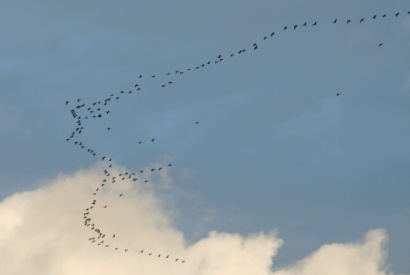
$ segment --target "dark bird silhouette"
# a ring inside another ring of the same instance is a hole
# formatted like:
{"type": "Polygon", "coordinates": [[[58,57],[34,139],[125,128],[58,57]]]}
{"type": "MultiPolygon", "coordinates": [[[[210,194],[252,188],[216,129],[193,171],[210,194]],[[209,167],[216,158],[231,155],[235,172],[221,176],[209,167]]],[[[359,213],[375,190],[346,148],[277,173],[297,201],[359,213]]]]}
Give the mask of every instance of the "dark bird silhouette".
{"type": "Polygon", "coordinates": [[[140,170],[140,173],[143,173],[144,171],[145,170],[140,170]]]}
{"type": "Polygon", "coordinates": [[[177,259],[179,258],[175,259],[176,263],[179,259],[177,259]]]}
{"type": "Polygon", "coordinates": [[[160,254],[156,257],[160,257],[162,255],[160,254]]]}
{"type": "Polygon", "coordinates": [[[385,14],[381,17],[385,18],[387,15],[385,14]]]}
{"type": "Polygon", "coordinates": [[[170,168],[172,164],[168,164],[168,165],[170,168]]]}
{"type": "Polygon", "coordinates": [[[375,15],[371,18],[376,19],[376,15],[375,15]]]}
{"type": "Polygon", "coordinates": [[[285,30],[289,27],[285,26],[284,29],[285,30]]]}
{"type": "Polygon", "coordinates": [[[395,17],[398,17],[399,13],[398,11],[395,15],[395,17]]]}
{"type": "Polygon", "coordinates": [[[379,43],[379,47],[383,46],[383,43],[379,43]]]}
{"type": "Polygon", "coordinates": [[[218,55],[217,58],[221,58],[221,55],[218,55]]]}
{"type": "Polygon", "coordinates": [[[294,31],[296,29],[298,25],[294,25],[294,31]]]}
{"type": "Polygon", "coordinates": [[[266,35],[263,39],[264,40],[268,39],[267,38],[266,35]]]}
{"type": "Polygon", "coordinates": [[[77,99],[77,102],[80,102],[81,99],[77,99]]]}
{"type": "Polygon", "coordinates": [[[359,21],[360,23],[364,21],[364,18],[363,18],[359,21]]]}
{"type": "Polygon", "coordinates": [[[151,142],[154,142],[154,138],[153,139],[152,137],[151,142]]]}
{"type": "Polygon", "coordinates": [[[196,120],[195,124],[199,124],[198,120],[197,122],[196,120]]]}
{"type": "Polygon", "coordinates": [[[139,75],[139,78],[142,78],[142,75],[139,75]]]}
{"type": "Polygon", "coordinates": [[[129,249],[125,249],[125,252],[129,251],[127,250],[129,249]]]}
{"type": "Polygon", "coordinates": [[[273,31],[270,36],[272,37],[275,33],[273,31]]]}
{"type": "Polygon", "coordinates": [[[107,128],[109,132],[109,130],[112,128],[107,128]]]}
{"type": "Polygon", "coordinates": [[[151,253],[147,254],[150,256],[153,254],[151,253]]]}
{"type": "Polygon", "coordinates": [[[68,101],[64,102],[66,103],[66,105],[70,102],[68,101]]]}
{"type": "Polygon", "coordinates": [[[184,263],[186,261],[184,260],[181,262],[184,263]]]}
{"type": "Polygon", "coordinates": [[[140,144],[143,142],[141,141],[137,142],[140,144]]]}
{"type": "Polygon", "coordinates": [[[307,22],[306,22],[302,25],[305,26],[307,25],[307,22]]]}
{"type": "Polygon", "coordinates": [[[333,22],[333,23],[337,23],[337,19],[336,18],[333,22]]]}
{"type": "Polygon", "coordinates": [[[352,21],[350,20],[351,19],[347,20],[347,24],[348,24],[352,21]]]}
{"type": "Polygon", "coordinates": [[[144,250],[141,250],[140,253],[143,253],[144,250]]]}
{"type": "Polygon", "coordinates": [[[169,255],[167,255],[166,258],[169,258],[169,255]]]}
{"type": "Polygon", "coordinates": [[[338,96],[340,96],[340,93],[335,94],[338,96]]]}
{"type": "Polygon", "coordinates": [[[315,21],[312,25],[312,26],[316,26],[317,25],[317,21],[315,21]]]}
{"type": "Polygon", "coordinates": [[[107,208],[107,205],[106,205],[102,208],[107,208]]]}
{"type": "Polygon", "coordinates": [[[115,238],[115,234],[113,234],[113,238],[115,238]]]}
{"type": "Polygon", "coordinates": [[[139,85],[139,84],[138,83],[133,86],[136,87],[139,85]]]}

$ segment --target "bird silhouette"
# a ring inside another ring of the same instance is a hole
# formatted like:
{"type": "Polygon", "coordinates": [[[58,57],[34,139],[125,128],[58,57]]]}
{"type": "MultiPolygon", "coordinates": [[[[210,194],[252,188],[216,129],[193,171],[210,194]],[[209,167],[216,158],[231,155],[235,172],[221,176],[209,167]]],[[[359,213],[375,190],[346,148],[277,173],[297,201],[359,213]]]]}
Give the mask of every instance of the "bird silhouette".
{"type": "Polygon", "coordinates": [[[296,29],[298,25],[294,25],[294,31],[296,29]]]}
{"type": "Polygon", "coordinates": [[[371,18],[376,19],[376,15],[375,15],[371,18]]]}
{"type": "Polygon", "coordinates": [[[379,47],[383,46],[383,43],[379,43],[379,47]]]}
{"type": "Polygon", "coordinates": [[[284,29],[285,30],[289,27],[285,26],[284,29]]]}
{"type": "Polygon", "coordinates": [[[312,26],[316,26],[317,25],[317,21],[315,21],[312,25],[312,26]]]}
{"type": "Polygon", "coordinates": [[[359,23],[360,21],[360,23],[364,21],[364,18],[361,18],[363,19],[360,19],[359,23]]]}
{"type": "Polygon", "coordinates": [[[333,22],[333,23],[337,23],[337,19],[336,18],[333,22]]]}
{"type": "Polygon", "coordinates": [[[338,96],[340,96],[340,93],[335,94],[338,96]]]}
{"type": "Polygon", "coordinates": [[[65,104],[67,105],[69,102],[70,101],[66,101],[65,104]]]}
{"type": "Polygon", "coordinates": [[[307,22],[306,22],[302,25],[305,26],[307,25],[307,22]]]}
{"type": "Polygon", "coordinates": [[[395,15],[395,17],[399,17],[397,16],[401,13],[397,12],[395,15]]]}
{"type": "Polygon", "coordinates": [[[352,21],[350,20],[351,19],[347,20],[347,24],[348,24],[352,21]]]}

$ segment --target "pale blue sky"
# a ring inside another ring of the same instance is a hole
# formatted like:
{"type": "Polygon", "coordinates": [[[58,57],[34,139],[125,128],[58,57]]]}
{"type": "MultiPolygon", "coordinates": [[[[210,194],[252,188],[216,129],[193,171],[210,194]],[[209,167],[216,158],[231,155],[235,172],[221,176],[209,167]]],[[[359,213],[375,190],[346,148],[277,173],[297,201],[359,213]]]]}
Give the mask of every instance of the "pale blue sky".
{"type": "Polygon", "coordinates": [[[180,215],[174,223],[193,242],[211,230],[248,233],[277,228],[285,243],[275,260],[279,267],[298,260],[325,243],[355,241],[372,228],[385,228],[389,236],[389,262],[395,272],[409,272],[410,233],[410,168],[410,107],[410,18],[408,1],[249,1],[70,1],[65,3],[45,1],[2,1],[0,11],[0,149],[2,160],[0,167],[0,198],[4,199],[14,193],[35,188],[42,181],[92,165],[99,161],[64,140],[76,126],[64,101],[80,99],[87,104],[121,91],[135,91],[107,107],[111,114],[100,119],[86,122],[81,140],[93,147],[98,154],[111,156],[119,164],[136,170],[163,159],[173,163],[172,177],[182,191],[173,191],[180,215]],[[225,61],[194,70],[196,66],[215,60],[220,53],[225,61]],[[193,68],[183,75],[164,73],[193,68]],[[138,95],[133,85],[138,82],[144,88],[138,95]],[[244,48],[248,51],[238,56],[237,51],[244,48]],[[161,83],[174,82],[163,89],[161,83]],[[256,52],[252,48],[253,43],[259,44],[256,52]]]}

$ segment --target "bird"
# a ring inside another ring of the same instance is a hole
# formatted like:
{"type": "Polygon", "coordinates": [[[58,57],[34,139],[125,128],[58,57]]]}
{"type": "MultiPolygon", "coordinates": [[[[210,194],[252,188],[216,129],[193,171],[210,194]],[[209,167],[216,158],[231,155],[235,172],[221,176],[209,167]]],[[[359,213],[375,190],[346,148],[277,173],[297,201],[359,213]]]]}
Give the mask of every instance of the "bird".
{"type": "Polygon", "coordinates": [[[307,22],[306,22],[302,25],[305,26],[307,25],[307,22]]]}
{"type": "Polygon", "coordinates": [[[111,128],[107,128],[108,132],[111,128]]]}
{"type": "Polygon", "coordinates": [[[379,43],[379,47],[383,46],[383,43],[379,43]]]}
{"type": "Polygon", "coordinates": [[[170,168],[172,164],[168,164],[168,165],[170,168]]]}
{"type": "Polygon", "coordinates": [[[381,17],[385,18],[387,15],[385,14],[381,17]]]}
{"type": "Polygon", "coordinates": [[[153,139],[152,137],[151,142],[154,142],[154,138],[153,139]]]}
{"type": "Polygon", "coordinates": [[[184,263],[186,261],[184,260],[181,262],[184,263]]]}
{"type": "Polygon", "coordinates": [[[66,105],[70,102],[68,101],[64,102],[66,103],[66,105]]]}
{"type": "Polygon", "coordinates": [[[375,15],[371,18],[376,19],[376,15],[375,15]]]}
{"type": "Polygon", "coordinates": [[[144,171],[145,170],[140,170],[140,173],[143,173],[144,171]]]}
{"type": "Polygon", "coordinates": [[[317,25],[317,21],[315,21],[312,25],[312,26],[316,26],[317,25]]]}
{"type": "Polygon", "coordinates": [[[333,22],[333,23],[337,23],[337,17],[333,22]]]}
{"type": "Polygon", "coordinates": [[[140,144],[143,142],[141,141],[137,142],[140,144]]]}
{"type": "Polygon", "coordinates": [[[77,99],[77,102],[80,102],[81,99],[77,99]]]}
{"type": "Polygon", "coordinates": [[[177,259],[179,258],[175,259],[176,263],[179,259],[177,259]]]}
{"type": "Polygon", "coordinates": [[[273,31],[270,36],[272,37],[275,33],[273,31]]]}
{"type": "Polygon", "coordinates": [[[119,195],[120,197],[124,195],[122,194],[119,195]]]}
{"type": "Polygon", "coordinates": [[[113,234],[113,238],[115,238],[115,234],[113,234]]]}
{"type": "Polygon", "coordinates": [[[166,258],[169,258],[169,255],[167,255],[166,258]]]}
{"type": "Polygon", "coordinates": [[[160,257],[162,255],[160,254],[156,257],[160,257]]]}
{"type": "Polygon", "coordinates": [[[398,12],[394,15],[397,17],[400,13],[398,12]]]}
{"type": "Polygon", "coordinates": [[[296,29],[298,25],[294,25],[294,31],[296,29]]]}
{"type": "Polygon", "coordinates": [[[267,39],[267,36],[266,36],[262,39],[265,40],[267,39]]]}
{"type": "Polygon", "coordinates": [[[106,205],[102,208],[107,208],[107,205],[106,205]]]}
{"type": "Polygon", "coordinates": [[[359,23],[360,21],[360,23],[364,21],[364,18],[361,18],[363,19],[360,19],[359,23]]]}
{"type": "Polygon", "coordinates": [[[127,250],[129,249],[125,249],[125,252],[129,251],[127,250]]]}
{"type": "Polygon", "coordinates": [[[197,122],[196,120],[195,124],[199,124],[198,120],[197,122]]]}
{"type": "Polygon", "coordinates": [[[340,96],[340,93],[337,93],[336,96],[340,96]]]}
{"type": "Polygon", "coordinates": [[[285,26],[284,29],[285,30],[289,27],[285,26]]]}
{"type": "Polygon", "coordinates": [[[348,24],[352,21],[350,20],[351,19],[347,20],[347,24],[348,24]]]}
{"type": "Polygon", "coordinates": [[[151,253],[148,254],[149,256],[153,254],[151,253]]]}
{"type": "Polygon", "coordinates": [[[144,250],[141,250],[140,253],[143,253],[144,250]]]}
{"type": "Polygon", "coordinates": [[[139,75],[139,78],[142,78],[142,75],[139,75]]]}
{"type": "Polygon", "coordinates": [[[219,55],[218,56],[217,58],[221,58],[221,54],[219,55]]]}

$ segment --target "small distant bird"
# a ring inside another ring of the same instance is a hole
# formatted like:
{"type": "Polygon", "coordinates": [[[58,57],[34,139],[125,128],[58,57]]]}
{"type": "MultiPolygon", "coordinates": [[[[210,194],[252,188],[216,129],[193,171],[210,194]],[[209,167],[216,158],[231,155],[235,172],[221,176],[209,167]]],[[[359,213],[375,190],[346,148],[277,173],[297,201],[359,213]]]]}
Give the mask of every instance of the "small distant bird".
{"type": "Polygon", "coordinates": [[[154,142],[154,138],[153,139],[152,137],[151,142],[154,142]]]}
{"type": "Polygon", "coordinates": [[[302,25],[305,26],[307,25],[307,22],[306,22],[302,25]]]}
{"type": "Polygon", "coordinates": [[[107,205],[106,205],[102,208],[107,208],[107,205]]]}
{"type": "Polygon", "coordinates": [[[152,78],[156,77],[154,76],[156,75],[152,75],[152,78]]]}
{"type": "Polygon", "coordinates": [[[143,142],[141,141],[137,142],[140,144],[143,142]]]}
{"type": "Polygon", "coordinates": [[[395,14],[396,18],[399,14],[399,12],[398,12],[395,14]]]}
{"type": "Polygon", "coordinates": [[[136,87],[139,85],[139,84],[138,83],[133,86],[136,87]]]}
{"type": "Polygon", "coordinates": [[[81,99],[77,99],[77,102],[80,102],[81,99]]]}
{"type": "Polygon", "coordinates": [[[263,39],[264,40],[268,39],[267,38],[266,35],[263,39]]]}
{"type": "Polygon", "coordinates": [[[160,257],[162,255],[160,254],[156,257],[160,257]]]}
{"type": "Polygon", "coordinates": [[[115,248],[115,250],[118,250],[118,248],[115,248]]]}
{"type": "Polygon", "coordinates": [[[144,250],[141,250],[140,253],[143,253],[144,250]]]}
{"type": "Polygon", "coordinates": [[[317,21],[315,21],[312,25],[312,26],[316,26],[317,25],[317,21]]]}
{"type": "Polygon", "coordinates": [[[383,43],[379,43],[379,47],[383,46],[383,43]]]}
{"type": "Polygon", "coordinates": [[[167,255],[166,258],[169,258],[169,255],[167,255]]]}
{"type": "Polygon", "coordinates": [[[142,78],[142,75],[139,75],[139,78],[142,78]]]}
{"type": "Polygon", "coordinates": [[[382,17],[384,17],[382,18],[386,17],[386,15],[385,13],[382,17]]]}
{"type": "Polygon", "coordinates": [[[108,132],[111,128],[107,128],[108,132]]]}
{"type": "Polygon", "coordinates": [[[333,23],[337,23],[337,19],[336,18],[333,22],[333,23]]]}
{"type": "Polygon", "coordinates": [[[371,18],[376,19],[376,15],[375,15],[371,18]]]}
{"type": "Polygon", "coordinates": [[[168,165],[170,168],[172,164],[168,164],[168,165]]]}
{"type": "Polygon", "coordinates": [[[221,54],[220,56],[219,54],[217,58],[221,58],[221,54]]]}
{"type": "Polygon", "coordinates": [[[364,21],[364,19],[363,17],[360,21],[360,23],[364,21]]]}
{"type": "Polygon", "coordinates": [[[285,30],[289,27],[285,26],[284,29],[285,30]]]}
{"type": "Polygon", "coordinates": [[[151,253],[148,254],[149,256],[153,254],[151,253]]]}
{"type": "Polygon", "coordinates": [[[113,238],[115,238],[115,234],[113,234],[113,238]]]}
{"type": "Polygon", "coordinates": [[[351,19],[347,20],[347,24],[348,24],[352,21],[350,20],[351,19]]]}
{"type": "Polygon", "coordinates": [[[335,94],[338,96],[340,96],[340,93],[335,94]]]}
{"type": "Polygon", "coordinates": [[[181,262],[184,263],[186,261],[184,260],[181,262]]]}
{"type": "Polygon", "coordinates": [[[177,259],[179,258],[175,259],[176,263],[179,259],[177,259]]]}
{"type": "Polygon", "coordinates": [[[272,37],[275,33],[273,31],[270,36],[272,37]]]}
{"type": "Polygon", "coordinates": [[[118,195],[121,197],[124,195],[122,194],[118,195]]]}
{"type": "Polygon", "coordinates": [[[125,249],[125,252],[129,251],[127,250],[129,249],[125,249]]]}
{"type": "Polygon", "coordinates": [[[294,31],[296,29],[298,25],[294,25],[294,31]]]}
{"type": "Polygon", "coordinates": [[[64,102],[66,103],[66,105],[70,102],[68,101],[64,102]]]}
{"type": "Polygon", "coordinates": [[[143,173],[144,171],[145,170],[140,170],[140,173],[143,173]]]}
{"type": "Polygon", "coordinates": [[[196,120],[195,124],[199,124],[198,120],[197,122],[196,120]]]}

